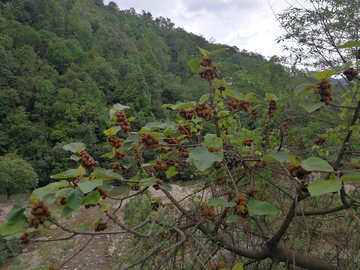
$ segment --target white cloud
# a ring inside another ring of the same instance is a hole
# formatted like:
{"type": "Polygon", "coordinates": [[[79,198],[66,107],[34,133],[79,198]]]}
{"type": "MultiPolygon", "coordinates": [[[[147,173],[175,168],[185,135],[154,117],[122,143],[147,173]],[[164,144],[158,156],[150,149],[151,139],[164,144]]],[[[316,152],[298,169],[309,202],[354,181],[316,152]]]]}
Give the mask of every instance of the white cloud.
{"type": "MultiPolygon", "coordinates": [[[[285,54],[281,50],[281,45],[275,42],[276,37],[283,33],[272,11],[268,2],[264,0],[209,0],[205,1],[185,0],[114,0],[121,10],[134,7],[138,14],[144,10],[152,14],[154,18],[161,16],[166,18],[170,18],[176,27],[181,27],[190,32],[203,35],[206,39],[215,38],[217,43],[237,46],[240,50],[245,49],[245,50],[259,53],[265,56],[285,54]]],[[[287,1],[283,0],[272,0],[271,4],[277,13],[289,6],[287,1]]],[[[105,0],[105,5],[109,2],[105,0]]]]}

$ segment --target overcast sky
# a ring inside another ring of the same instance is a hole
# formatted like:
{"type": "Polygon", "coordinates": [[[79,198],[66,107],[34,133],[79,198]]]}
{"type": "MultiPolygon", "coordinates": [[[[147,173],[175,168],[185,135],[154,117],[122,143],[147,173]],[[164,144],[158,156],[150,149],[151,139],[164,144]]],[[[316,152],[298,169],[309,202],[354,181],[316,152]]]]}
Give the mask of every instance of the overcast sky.
{"type": "MultiPolygon", "coordinates": [[[[278,13],[290,6],[288,3],[296,2],[293,0],[257,0],[208,0],[204,1],[192,0],[113,0],[118,6],[120,10],[128,9],[132,7],[140,14],[144,10],[152,14],[154,18],[161,16],[166,18],[170,18],[176,27],[182,27],[187,31],[196,34],[202,34],[208,41],[212,36],[218,43],[237,46],[240,50],[245,49],[248,51],[260,53],[265,56],[280,55],[287,54],[281,51],[281,44],[277,44],[274,39],[285,32],[280,27],[273,13],[272,9],[278,13]]],[[[108,4],[109,0],[104,0],[104,4],[108,4]]]]}

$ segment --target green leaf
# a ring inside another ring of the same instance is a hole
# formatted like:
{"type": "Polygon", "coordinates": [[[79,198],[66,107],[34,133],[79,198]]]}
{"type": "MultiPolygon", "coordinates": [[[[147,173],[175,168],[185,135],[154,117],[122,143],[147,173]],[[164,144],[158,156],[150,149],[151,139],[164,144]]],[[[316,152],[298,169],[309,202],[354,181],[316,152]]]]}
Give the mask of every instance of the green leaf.
{"type": "Polygon", "coordinates": [[[114,105],[113,104],[113,108],[114,108],[119,111],[122,110],[126,109],[130,109],[130,107],[129,106],[125,106],[118,103],[114,105]]]}
{"type": "Polygon", "coordinates": [[[301,167],[306,170],[309,171],[321,171],[332,172],[333,170],[329,163],[322,159],[314,157],[311,157],[301,162],[301,167]]]}
{"type": "Polygon", "coordinates": [[[212,166],[215,161],[219,161],[218,162],[222,161],[222,156],[219,154],[215,152],[212,153],[208,151],[203,147],[197,147],[191,151],[189,155],[189,158],[191,158],[198,170],[203,171],[212,166]]]}
{"type": "Polygon", "coordinates": [[[151,123],[147,123],[143,128],[144,130],[151,131],[158,129],[172,128],[176,125],[175,124],[174,122],[168,122],[164,123],[160,122],[149,122],[151,123]]]}
{"type": "Polygon", "coordinates": [[[103,181],[103,184],[99,187],[102,189],[106,191],[110,191],[112,188],[111,183],[110,185],[109,181],[103,181]]]}
{"type": "Polygon", "coordinates": [[[226,94],[230,96],[236,93],[236,91],[230,89],[226,89],[225,92],[226,94]]]}
{"type": "Polygon", "coordinates": [[[102,168],[98,168],[90,175],[93,177],[97,179],[100,179],[104,181],[106,180],[115,179],[122,179],[122,176],[120,174],[116,173],[111,170],[107,170],[102,168]]]}
{"type": "Polygon", "coordinates": [[[86,149],[85,144],[83,143],[71,143],[66,145],[65,145],[62,147],[66,150],[68,150],[74,153],[79,153],[84,150],[86,149]],[[80,152],[79,150],[80,148],[80,152]]]}
{"type": "Polygon", "coordinates": [[[221,206],[228,207],[232,207],[236,206],[236,203],[232,202],[228,202],[220,198],[212,198],[208,200],[208,202],[211,206],[215,206],[217,207],[221,206]]]}
{"type": "Polygon", "coordinates": [[[270,100],[275,100],[276,99],[276,95],[275,94],[267,93],[264,95],[270,100]]]}
{"type": "Polygon", "coordinates": [[[75,210],[79,208],[81,205],[84,199],[84,193],[79,189],[81,188],[72,189],[74,188],[66,188],[65,191],[65,196],[67,199],[67,206],[75,210]]]}
{"type": "Polygon", "coordinates": [[[258,102],[258,100],[253,96],[248,99],[248,100],[252,102],[258,102]]]}
{"type": "Polygon", "coordinates": [[[197,104],[194,102],[187,102],[183,103],[178,103],[174,105],[171,107],[170,108],[174,110],[176,109],[180,109],[179,110],[183,108],[186,108],[195,106],[197,104]]]}
{"type": "Polygon", "coordinates": [[[164,184],[159,186],[160,188],[168,191],[172,191],[172,186],[169,184],[164,184]]]}
{"type": "Polygon", "coordinates": [[[201,60],[199,58],[195,58],[191,60],[188,63],[189,66],[193,72],[194,72],[198,71],[201,67],[200,62],[201,60]]]}
{"type": "Polygon", "coordinates": [[[66,171],[55,175],[54,176],[50,176],[51,178],[56,179],[62,179],[75,178],[77,176],[77,172],[75,171],[78,169],[70,169],[66,171]]]}
{"type": "Polygon", "coordinates": [[[72,155],[71,154],[70,159],[78,162],[79,160],[79,156],[77,155],[72,155]]]}
{"type": "Polygon", "coordinates": [[[235,265],[234,265],[232,269],[233,270],[243,270],[243,263],[239,263],[235,265]]]}
{"type": "Polygon", "coordinates": [[[214,55],[221,52],[228,50],[230,48],[221,48],[223,49],[215,50],[214,50],[207,54],[210,56],[214,55]]]}
{"type": "Polygon", "coordinates": [[[340,179],[341,182],[348,182],[346,181],[359,182],[360,180],[360,172],[348,172],[350,173],[345,173],[340,179]]]}
{"type": "Polygon", "coordinates": [[[144,179],[141,179],[138,184],[140,186],[151,186],[156,185],[156,179],[154,178],[148,178],[144,179]]]}
{"type": "Polygon", "coordinates": [[[22,201],[21,201],[17,203],[16,203],[6,217],[6,220],[10,220],[12,218],[16,217],[20,214],[24,212],[25,208],[28,204],[26,202],[22,201]]]}
{"type": "Polygon", "coordinates": [[[74,210],[71,208],[67,205],[65,205],[60,216],[60,220],[61,219],[66,217],[74,210]]]}
{"type": "Polygon", "coordinates": [[[276,214],[280,211],[277,209],[271,204],[267,202],[265,202],[254,200],[250,200],[247,204],[249,211],[249,215],[252,216],[257,215],[276,214]]]}
{"type": "Polygon", "coordinates": [[[32,195],[40,200],[42,200],[45,196],[58,192],[59,188],[66,187],[70,186],[69,185],[68,181],[64,180],[61,180],[63,181],[51,183],[44,187],[37,189],[33,191],[32,195]]]}
{"type": "Polygon", "coordinates": [[[214,134],[208,134],[204,137],[204,141],[207,147],[218,147],[218,148],[222,146],[223,144],[223,142],[221,138],[216,138],[218,137],[214,134]]]}
{"type": "Polygon", "coordinates": [[[325,79],[329,78],[333,75],[334,71],[335,70],[330,70],[326,71],[318,72],[316,75],[316,79],[325,79]]]}
{"type": "Polygon", "coordinates": [[[86,224],[83,224],[77,228],[77,231],[83,232],[92,228],[92,225],[88,223],[84,223],[86,224]]]}
{"type": "Polygon", "coordinates": [[[103,155],[100,157],[106,157],[111,159],[114,158],[114,153],[113,152],[109,152],[109,153],[103,155]]]}
{"type": "Polygon", "coordinates": [[[93,223],[94,228],[95,227],[101,223],[103,219],[104,218],[100,218],[96,219],[93,223]]]}
{"type": "Polygon", "coordinates": [[[166,172],[166,176],[169,180],[173,175],[175,175],[179,172],[175,171],[175,167],[173,166],[171,166],[166,172]]]}
{"type": "Polygon", "coordinates": [[[210,94],[205,94],[199,99],[199,103],[203,103],[204,102],[209,98],[210,94]]]}
{"type": "Polygon", "coordinates": [[[87,194],[82,203],[82,205],[95,204],[99,203],[100,201],[100,193],[97,191],[92,191],[88,194],[87,194]]]}
{"type": "Polygon", "coordinates": [[[294,92],[298,95],[302,95],[306,94],[311,90],[316,88],[319,86],[312,84],[304,83],[302,84],[301,84],[295,88],[294,92]]]}
{"type": "Polygon", "coordinates": [[[326,103],[322,102],[315,103],[311,101],[309,101],[299,104],[299,106],[303,107],[306,111],[310,113],[316,110],[321,107],[325,106],[325,104],[326,103]]]}
{"type": "Polygon", "coordinates": [[[289,154],[291,157],[291,153],[287,152],[277,152],[277,153],[264,156],[262,160],[266,162],[281,162],[279,163],[286,162],[290,162],[289,158],[289,154]]]}
{"type": "Polygon", "coordinates": [[[115,135],[120,129],[121,131],[121,127],[119,126],[115,126],[111,128],[103,131],[105,135],[109,136],[110,135],[115,135]]]}
{"type": "Polygon", "coordinates": [[[289,159],[292,164],[296,166],[297,164],[296,159],[292,156],[288,156],[289,159]]]}
{"type": "Polygon", "coordinates": [[[133,144],[139,141],[141,137],[140,135],[133,135],[129,136],[123,143],[123,146],[122,147],[127,150],[131,149],[133,146],[133,144]]]}
{"type": "Polygon", "coordinates": [[[85,174],[85,169],[80,165],[76,170],[76,172],[77,176],[81,176],[85,174]]]}
{"type": "Polygon", "coordinates": [[[240,222],[241,218],[240,216],[236,215],[231,215],[227,218],[226,222],[229,223],[240,222]]]}
{"type": "Polygon", "coordinates": [[[104,212],[105,211],[109,209],[109,205],[105,203],[100,205],[100,210],[104,212]]]}
{"type": "Polygon", "coordinates": [[[313,95],[311,100],[316,103],[320,101],[321,99],[321,95],[320,94],[317,94],[313,95]]]}
{"type": "Polygon", "coordinates": [[[241,93],[235,93],[228,96],[230,96],[236,98],[240,100],[245,100],[245,96],[241,93]]]}
{"type": "Polygon", "coordinates": [[[199,49],[203,56],[206,56],[210,53],[204,49],[203,49],[199,47],[199,49]]]}
{"type": "Polygon", "coordinates": [[[309,193],[313,196],[317,196],[333,192],[336,192],[340,190],[342,185],[340,181],[332,181],[330,180],[326,181],[326,180],[322,178],[318,178],[312,183],[308,186],[309,193]]]}
{"type": "Polygon", "coordinates": [[[89,179],[83,178],[78,182],[78,184],[79,188],[81,189],[83,193],[87,193],[98,187],[103,185],[103,181],[98,179],[95,179],[91,181],[87,180],[89,179]]]}
{"type": "Polygon", "coordinates": [[[360,42],[350,41],[346,42],[345,44],[337,46],[338,47],[334,47],[337,49],[344,48],[352,47],[356,47],[360,46],[360,42]]]}

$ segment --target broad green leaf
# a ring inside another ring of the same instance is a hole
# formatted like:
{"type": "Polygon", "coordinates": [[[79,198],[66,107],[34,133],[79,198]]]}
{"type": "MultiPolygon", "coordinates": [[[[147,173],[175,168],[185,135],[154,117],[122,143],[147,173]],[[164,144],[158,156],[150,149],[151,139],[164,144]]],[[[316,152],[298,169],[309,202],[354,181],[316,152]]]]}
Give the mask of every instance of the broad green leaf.
{"type": "Polygon", "coordinates": [[[93,226],[95,227],[100,224],[103,220],[103,218],[99,218],[97,219],[93,222],[93,226]]]}
{"type": "Polygon", "coordinates": [[[98,168],[90,175],[93,177],[97,179],[100,179],[104,181],[106,180],[115,179],[122,179],[122,176],[120,174],[116,173],[111,170],[107,170],[102,168],[98,168]]]}
{"type": "Polygon", "coordinates": [[[77,155],[72,155],[71,154],[70,159],[78,162],[79,160],[79,156],[77,155]]]}
{"type": "Polygon", "coordinates": [[[76,172],[77,176],[81,176],[85,174],[85,170],[83,166],[80,165],[76,170],[76,172]]]}
{"type": "Polygon", "coordinates": [[[20,237],[26,230],[23,228],[22,231],[14,233],[15,234],[8,235],[4,237],[4,239],[9,240],[7,241],[14,239],[19,239],[20,237]]]}
{"type": "Polygon", "coordinates": [[[72,208],[71,208],[67,205],[66,204],[63,208],[62,213],[61,211],[60,219],[67,217],[73,210],[72,208]]]}
{"type": "Polygon", "coordinates": [[[270,100],[275,100],[277,98],[275,94],[267,93],[264,95],[270,100]]]}
{"type": "Polygon", "coordinates": [[[174,175],[178,173],[179,172],[175,171],[175,167],[173,166],[172,166],[166,171],[166,177],[169,179],[174,175]]]}
{"type": "Polygon", "coordinates": [[[233,270],[243,270],[243,263],[239,263],[235,265],[234,265],[232,269],[233,270]]]}
{"type": "Polygon", "coordinates": [[[67,206],[75,210],[79,208],[81,205],[84,199],[84,194],[81,190],[80,188],[72,189],[74,188],[66,188],[65,191],[65,196],[67,199],[67,206]]]}
{"type": "Polygon", "coordinates": [[[199,103],[203,103],[204,102],[209,98],[210,94],[205,94],[199,99],[199,103]]]}
{"type": "Polygon", "coordinates": [[[61,180],[63,181],[51,183],[44,187],[37,189],[33,191],[32,195],[40,200],[42,200],[45,196],[58,192],[59,188],[66,187],[70,186],[69,185],[69,182],[65,180],[61,180]]]}
{"type": "Polygon", "coordinates": [[[118,103],[114,105],[113,104],[113,108],[114,108],[119,111],[122,110],[123,111],[125,109],[130,109],[130,107],[129,106],[125,106],[118,103]]]}
{"type": "Polygon", "coordinates": [[[222,155],[219,154],[215,152],[212,153],[208,151],[203,147],[197,147],[191,151],[189,155],[189,158],[191,158],[198,170],[203,171],[212,166],[215,161],[219,161],[218,162],[222,161],[222,155]]]}
{"type": "Polygon", "coordinates": [[[230,96],[236,98],[240,100],[245,100],[245,96],[241,93],[235,93],[228,96],[230,96]]]}
{"type": "Polygon", "coordinates": [[[208,51],[199,47],[199,49],[203,56],[206,56],[210,53],[208,51]]]}
{"type": "Polygon", "coordinates": [[[77,176],[77,172],[75,171],[78,169],[70,169],[66,171],[55,175],[53,176],[51,176],[51,178],[56,179],[64,179],[73,178],[77,176]]]}
{"type": "Polygon", "coordinates": [[[340,46],[335,47],[336,49],[345,48],[352,47],[356,47],[360,46],[360,42],[350,41],[347,42],[342,45],[338,45],[340,46]]]}
{"type": "Polygon", "coordinates": [[[222,49],[210,51],[210,53],[208,53],[210,57],[211,56],[221,52],[228,50],[230,48],[222,48],[222,49]]]}
{"type": "Polygon", "coordinates": [[[134,143],[138,142],[140,140],[141,136],[139,135],[133,135],[129,136],[123,143],[123,147],[122,145],[123,148],[128,150],[132,148],[134,143]]]}
{"type": "Polygon", "coordinates": [[[156,184],[156,179],[154,178],[148,178],[144,179],[141,179],[138,184],[140,186],[152,186],[156,184]]]}
{"type": "Polygon", "coordinates": [[[290,161],[293,165],[297,165],[296,159],[292,156],[288,156],[288,157],[290,161]]]}
{"type": "Polygon", "coordinates": [[[302,83],[304,84],[301,84],[296,87],[294,91],[297,95],[301,95],[306,94],[311,90],[317,88],[318,86],[314,84],[302,83]]]}
{"type": "Polygon", "coordinates": [[[236,93],[236,91],[230,89],[226,89],[225,92],[226,94],[230,96],[236,93]]]}
{"type": "Polygon", "coordinates": [[[26,210],[24,208],[23,211],[19,213],[15,216],[8,220],[2,228],[1,233],[2,235],[6,235],[15,233],[21,230],[23,227],[28,225],[26,216],[22,213],[26,210]]]}
{"type": "Polygon", "coordinates": [[[321,95],[320,94],[317,94],[313,95],[311,100],[316,103],[320,101],[321,99],[321,95]]]}
{"type": "Polygon", "coordinates": [[[87,180],[89,179],[83,178],[78,182],[79,189],[80,188],[83,193],[87,193],[91,191],[97,187],[98,187],[103,185],[103,181],[98,179],[95,179],[91,181],[87,180]]]}
{"type": "Polygon", "coordinates": [[[159,122],[152,122],[148,123],[142,128],[148,131],[152,131],[158,129],[172,128],[176,125],[175,124],[174,122],[165,122],[167,123],[159,122]]]}
{"type": "Polygon", "coordinates": [[[286,162],[290,162],[289,157],[290,155],[291,157],[291,153],[287,152],[277,152],[277,153],[264,156],[262,160],[266,162],[281,162],[279,163],[286,162]]]}
{"type": "Polygon", "coordinates": [[[170,108],[174,110],[177,109],[181,110],[180,109],[196,106],[194,105],[198,104],[195,102],[186,102],[184,103],[178,103],[174,105],[171,107],[170,108]]]}
{"type": "Polygon", "coordinates": [[[160,188],[168,191],[172,191],[172,186],[169,184],[164,184],[159,186],[160,188]]]}
{"type": "Polygon", "coordinates": [[[329,78],[333,75],[334,71],[335,70],[330,70],[326,71],[318,72],[316,75],[316,79],[325,79],[329,78]]]}
{"type": "Polygon", "coordinates": [[[88,223],[84,223],[86,224],[83,224],[77,228],[77,231],[83,232],[92,228],[92,225],[88,223]]]}
{"type": "Polygon", "coordinates": [[[110,135],[115,135],[120,129],[121,131],[121,127],[119,126],[115,126],[111,128],[103,131],[105,135],[109,136],[110,135]]]}
{"type": "Polygon", "coordinates": [[[226,222],[228,223],[239,222],[241,221],[241,217],[237,215],[231,215],[227,218],[226,222]]]}
{"type": "Polygon", "coordinates": [[[360,181],[360,172],[348,172],[350,173],[345,173],[340,179],[341,182],[345,182],[349,181],[358,182],[360,181]]]}
{"type": "Polygon", "coordinates": [[[110,191],[112,188],[111,183],[110,185],[109,181],[103,181],[103,184],[99,187],[102,189],[106,191],[110,191]]]}
{"type": "Polygon", "coordinates": [[[325,106],[325,103],[323,102],[314,103],[313,101],[309,101],[299,104],[299,106],[303,107],[306,111],[310,113],[316,110],[321,107],[325,106]]]}
{"type": "Polygon", "coordinates": [[[105,122],[108,124],[110,123],[114,116],[117,112],[117,110],[113,108],[110,108],[106,110],[106,113],[104,117],[105,122]]]}
{"type": "Polygon", "coordinates": [[[249,93],[245,96],[245,100],[248,100],[252,97],[253,93],[249,92],[251,93],[249,93]]]}
{"type": "Polygon", "coordinates": [[[100,157],[106,157],[111,159],[114,158],[114,153],[113,152],[109,152],[109,153],[103,155],[100,157]]]}
{"type": "Polygon", "coordinates": [[[271,204],[267,202],[265,202],[254,200],[250,200],[247,204],[249,210],[249,214],[250,216],[259,215],[276,214],[280,211],[277,209],[271,204]]]}
{"type": "Polygon", "coordinates": [[[100,210],[104,212],[105,211],[109,209],[109,205],[105,203],[100,205],[100,210]]]}
{"type": "Polygon", "coordinates": [[[191,60],[188,63],[189,66],[193,72],[194,72],[198,71],[201,67],[200,62],[201,60],[199,58],[195,58],[191,60]]]}
{"type": "Polygon", "coordinates": [[[321,171],[332,172],[333,170],[329,163],[322,159],[314,157],[311,157],[301,162],[301,167],[306,170],[309,171],[321,171]]]}
{"type": "Polygon", "coordinates": [[[221,206],[228,207],[232,207],[236,206],[236,203],[232,202],[228,202],[220,198],[212,198],[208,200],[208,202],[211,206],[215,206],[217,207],[221,206]]]}
{"type": "Polygon", "coordinates": [[[316,196],[325,194],[333,192],[336,192],[340,190],[342,185],[340,181],[332,181],[330,180],[326,181],[326,180],[322,178],[318,178],[312,183],[308,186],[309,193],[313,196],[316,196]]]}
{"type": "Polygon", "coordinates": [[[214,134],[208,134],[204,137],[204,141],[207,147],[218,147],[218,148],[222,146],[223,144],[223,142],[221,138],[216,138],[218,137],[214,134]]]}
{"type": "Polygon", "coordinates": [[[82,203],[82,205],[95,204],[99,203],[100,201],[100,193],[97,191],[92,191],[88,194],[87,194],[82,203]]]}
{"type": "Polygon", "coordinates": [[[253,96],[248,99],[248,100],[252,102],[258,102],[258,100],[253,96]]]}
{"type": "Polygon", "coordinates": [[[65,145],[62,147],[66,150],[68,150],[74,153],[80,153],[82,151],[86,149],[85,144],[83,143],[71,143],[66,145],[65,145]],[[80,150],[80,151],[77,150],[81,149],[80,150]]]}
{"type": "Polygon", "coordinates": [[[6,220],[10,220],[12,218],[16,217],[20,214],[24,212],[25,208],[28,204],[26,202],[22,201],[16,203],[8,214],[7,213],[6,220]]]}

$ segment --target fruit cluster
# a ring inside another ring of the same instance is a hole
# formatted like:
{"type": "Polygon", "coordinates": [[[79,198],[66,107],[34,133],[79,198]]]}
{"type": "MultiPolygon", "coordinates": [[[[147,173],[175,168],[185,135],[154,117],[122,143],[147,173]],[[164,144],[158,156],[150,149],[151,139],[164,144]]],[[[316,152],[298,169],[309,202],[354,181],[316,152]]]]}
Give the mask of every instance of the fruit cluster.
{"type": "Polygon", "coordinates": [[[135,160],[137,164],[141,164],[139,163],[144,161],[143,155],[142,157],[142,153],[139,148],[135,147],[134,147],[133,151],[135,155],[135,160]]]}
{"type": "Polygon", "coordinates": [[[128,173],[131,171],[131,165],[129,165],[129,167],[125,169],[125,172],[128,173]]]}
{"type": "Polygon", "coordinates": [[[247,218],[248,216],[248,209],[246,201],[246,194],[240,194],[239,197],[234,198],[233,201],[234,202],[238,205],[235,206],[236,213],[242,217],[243,218],[247,218]]]}
{"type": "Polygon", "coordinates": [[[358,71],[353,68],[349,68],[347,69],[342,73],[346,76],[346,77],[348,81],[352,81],[354,77],[356,77],[358,75],[358,71]]]}
{"type": "Polygon", "coordinates": [[[111,165],[113,172],[117,172],[117,171],[121,170],[120,163],[112,163],[109,165],[111,165]]]}
{"type": "Polygon", "coordinates": [[[254,197],[255,195],[258,191],[258,189],[254,188],[252,188],[248,190],[247,193],[249,196],[250,197],[254,197]]]}
{"type": "Polygon", "coordinates": [[[209,147],[207,150],[210,152],[215,152],[221,154],[220,149],[217,147],[209,147]]]}
{"type": "Polygon", "coordinates": [[[232,111],[240,107],[246,112],[248,112],[249,111],[249,107],[251,103],[251,101],[247,101],[243,102],[236,98],[233,98],[227,102],[228,107],[229,105],[229,110],[232,111]]]}
{"type": "Polygon", "coordinates": [[[216,185],[222,185],[226,182],[226,178],[223,176],[224,177],[220,177],[216,179],[216,185]]]}
{"type": "Polygon", "coordinates": [[[186,120],[191,120],[192,118],[195,114],[195,109],[193,108],[189,109],[183,108],[179,111],[179,115],[186,120]]]}
{"type": "Polygon", "coordinates": [[[251,138],[249,139],[245,139],[242,143],[243,146],[250,146],[254,144],[255,144],[254,141],[255,140],[251,138]]]}
{"type": "Polygon", "coordinates": [[[175,159],[169,159],[165,158],[164,161],[167,165],[171,166],[175,166],[175,164],[179,162],[179,159],[173,160],[175,159]]]}
{"type": "Polygon", "coordinates": [[[157,160],[155,165],[153,167],[155,171],[155,172],[159,172],[160,168],[162,170],[165,170],[167,168],[167,164],[162,164],[162,161],[161,160],[157,160]]]}
{"type": "Polygon", "coordinates": [[[165,135],[164,141],[168,143],[169,144],[180,144],[180,140],[177,140],[179,139],[173,137],[169,135],[165,135]]]}
{"type": "Polygon", "coordinates": [[[144,146],[148,147],[150,149],[154,149],[158,148],[159,140],[150,134],[143,134],[140,141],[142,142],[144,146]]]}
{"type": "Polygon", "coordinates": [[[170,151],[164,147],[161,147],[160,151],[165,154],[166,154],[170,151]]]}
{"type": "Polygon", "coordinates": [[[156,185],[153,186],[155,190],[159,190],[160,189],[159,185],[163,185],[164,183],[164,181],[158,178],[156,178],[156,185]]]}
{"type": "Polygon", "coordinates": [[[277,104],[275,100],[270,100],[269,103],[268,111],[268,115],[271,117],[274,117],[274,113],[277,109],[277,105],[276,107],[277,104]]]}
{"type": "Polygon", "coordinates": [[[107,140],[110,144],[112,146],[116,148],[120,148],[122,146],[122,142],[121,139],[113,135],[109,135],[107,139],[107,140]]]}
{"type": "Polygon", "coordinates": [[[289,124],[293,121],[292,118],[288,117],[284,119],[284,125],[288,125],[289,124]]]}
{"type": "Polygon", "coordinates": [[[219,85],[218,89],[221,93],[222,92],[226,90],[226,87],[222,85],[219,85]]]}
{"type": "Polygon", "coordinates": [[[352,168],[356,170],[360,169],[360,165],[355,163],[355,164],[352,165],[352,168]]]}
{"type": "Polygon", "coordinates": [[[256,109],[252,109],[251,111],[251,115],[255,118],[259,118],[259,115],[256,109]]]}
{"type": "Polygon", "coordinates": [[[62,205],[66,205],[67,203],[67,198],[66,197],[62,197],[61,199],[60,197],[59,203],[62,205]]]}
{"type": "Polygon", "coordinates": [[[43,202],[39,201],[39,202],[33,204],[31,212],[32,215],[34,216],[29,223],[29,227],[34,227],[36,230],[39,226],[39,224],[43,224],[48,218],[51,214],[51,211],[47,208],[49,207],[45,206],[43,202]]]}
{"type": "Polygon", "coordinates": [[[197,116],[206,120],[207,120],[213,116],[211,109],[207,104],[203,103],[201,105],[199,102],[195,109],[197,116]]]}
{"type": "Polygon", "coordinates": [[[213,165],[216,170],[218,170],[222,167],[222,163],[217,161],[215,161],[213,165]]]}
{"type": "Polygon", "coordinates": [[[203,210],[203,215],[206,216],[212,217],[216,215],[215,210],[214,212],[213,207],[208,207],[204,209],[203,210]]]}
{"type": "Polygon", "coordinates": [[[130,129],[130,122],[127,118],[125,113],[122,111],[120,111],[116,114],[117,118],[115,124],[112,126],[121,126],[123,133],[127,133],[130,129]]]}
{"type": "Polygon", "coordinates": [[[175,164],[175,171],[180,172],[181,172],[182,168],[182,167],[177,164],[175,164]]]}
{"type": "Polygon", "coordinates": [[[107,195],[107,191],[101,189],[101,188],[98,187],[93,190],[96,191],[97,190],[100,194],[101,197],[102,195],[102,199],[105,199],[107,195]]]}
{"type": "Polygon", "coordinates": [[[225,262],[222,262],[222,261],[217,264],[219,265],[213,264],[211,266],[211,270],[215,270],[222,269],[226,268],[226,266],[225,262]]]}
{"type": "Polygon", "coordinates": [[[185,151],[181,151],[183,152],[180,152],[181,157],[184,158],[188,158],[189,157],[189,153],[185,151]]]}
{"type": "Polygon", "coordinates": [[[305,142],[303,141],[303,137],[300,137],[298,140],[298,141],[300,148],[305,148],[306,146],[305,142]]]}
{"type": "Polygon", "coordinates": [[[151,202],[151,204],[152,210],[157,211],[160,206],[165,207],[165,205],[161,202],[151,202]]]}
{"type": "Polygon", "coordinates": [[[95,207],[101,204],[99,203],[95,204],[91,204],[85,205],[85,208],[88,209],[91,207],[95,207]]]}
{"type": "Polygon", "coordinates": [[[125,156],[125,153],[123,151],[119,151],[117,149],[114,153],[114,157],[118,160],[122,160],[125,156]]]}
{"type": "Polygon", "coordinates": [[[87,169],[91,172],[93,172],[99,164],[99,162],[94,160],[86,151],[83,151],[79,153],[79,161],[81,161],[81,165],[87,169]]]}
{"type": "Polygon", "coordinates": [[[136,191],[140,189],[140,186],[138,184],[135,184],[131,185],[131,190],[135,190],[136,191]]]}
{"type": "Polygon", "coordinates": [[[289,167],[289,170],[292,176],[297,178],[300,179],[304,180],[308,178],[308,175],[312,173],[312,171],[307,171],[300,166],[296,166],[293,164],[292,163],[289,167]]]}
{"type": "Polygon", "coordinates": [[[200,75],[200,77],[209,81],[216,78],[217,77],[219,77],[218,70],[216,66],[212,63],[212,59],[210,58],[203,57],[202,61],[200,61],[200,65],[204,67],[205,67],[200,70],[198,74],[200,75]]]}
{"type": "Polygon", "coordinates": [[[314,140],[314,144],[320,146],[324,144],[326,140],[324,139],[326,138],[320,137],[319,138],[314,140]]]}
{"type": "Polygon", "coordinates": [[[98,232],[103,231],[109,227],[106,225],[106,222],[103,222],[101,223],[96,226],[95,227],[95,232],[98,232]]]}
{"type": "Polygon", "coordinates": [[[319,87],[314,90],[313,94],[319,94],[321,97],[321,101],[328,105],[333,101],[332,93],[331,84],[329,83],[324,79],[322,79],[322,81],[315,84],[319,86],[319,87]]]}
{"type": "Polygon", "coordinates": [[[191,137],[191,129],[188,125],[184,126],[183,125],[179,125],[178,128],[179,133],[183,135],[187,135],[186,136],[189,140],[191,137]]]}
{"type": "Polygon", "coordinates": [[[29,236],[29,232],[24,232],[20,237],[19,239],[21,240],[20,243],[21,244],[28,244],[29,242],[28,238],[29,236]]]}

